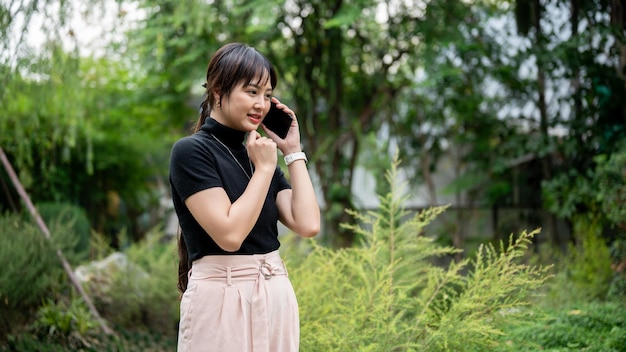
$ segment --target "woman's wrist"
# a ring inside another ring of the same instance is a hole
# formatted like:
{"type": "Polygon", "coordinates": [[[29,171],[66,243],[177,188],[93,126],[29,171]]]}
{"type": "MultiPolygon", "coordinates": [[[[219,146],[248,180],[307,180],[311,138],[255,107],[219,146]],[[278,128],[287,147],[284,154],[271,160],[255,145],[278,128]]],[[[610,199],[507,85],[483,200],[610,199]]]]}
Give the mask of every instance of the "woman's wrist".
{"type": "Polygon", "coordinates": [[[294,162],[299,160],[303,160],[306,164],[308,161],[308,159],[305,153],[301,151],[297,151],[299,152],[295,152],[287,154],[284,157],[285,164],[288,166],[292,164],[294,162]]]}

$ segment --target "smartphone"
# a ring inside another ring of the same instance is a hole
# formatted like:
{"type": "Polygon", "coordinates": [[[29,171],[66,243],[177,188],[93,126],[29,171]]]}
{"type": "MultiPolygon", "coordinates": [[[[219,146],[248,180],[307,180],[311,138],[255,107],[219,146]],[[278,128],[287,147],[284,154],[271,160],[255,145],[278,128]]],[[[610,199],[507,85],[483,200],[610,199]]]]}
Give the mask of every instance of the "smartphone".
{"type": "Polygon", "coordinates": [[[277,134],[281,139],[285,138],[288,132],[292,122],[292,116],[288,114],[282,110],[277,108],[275,103],[271,101],[271,106],[269,111],[263,120],[263,124],[270,130],[277,134]]]}

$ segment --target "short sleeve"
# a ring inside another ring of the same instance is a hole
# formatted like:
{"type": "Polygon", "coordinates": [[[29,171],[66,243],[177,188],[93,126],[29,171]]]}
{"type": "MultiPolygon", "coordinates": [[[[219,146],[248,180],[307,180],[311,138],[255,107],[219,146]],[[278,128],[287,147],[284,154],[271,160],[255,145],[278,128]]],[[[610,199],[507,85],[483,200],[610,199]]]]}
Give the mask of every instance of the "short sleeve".
{"type": "Polygon", "coordinates": [[[172,148],[170,160],[170,181],[173,187],[180,197],[183,202],[190,196],[200,191],[215,187],[224,187],[216,169],[216,165],[215,156],[210,152],[209,148],[194,136],[188,136],[177,141],[172,148]]]}
{"type": "Polygon", "coordinates": [[[276,190],[276,194],[281,191],[286,189],[290,189],[292,188],[290,184],[286,178],[284,173],[282,169],[278,166],[277,166],[275,174],[275,178],[277,181],[276,190]]]}

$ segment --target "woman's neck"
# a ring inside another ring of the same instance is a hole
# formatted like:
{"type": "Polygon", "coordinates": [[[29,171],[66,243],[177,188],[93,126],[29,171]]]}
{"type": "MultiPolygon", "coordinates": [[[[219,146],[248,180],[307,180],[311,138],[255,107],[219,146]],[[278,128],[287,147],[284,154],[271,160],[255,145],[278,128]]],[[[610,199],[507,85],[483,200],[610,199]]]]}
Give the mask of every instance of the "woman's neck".
{"type": "Polygon", "coordinates": [[[246,132],[234,129],[224,125],[212,117],[208,117],[205,122],[201,129],[203,131],[214,136],[227,146],[232,149],[244,149],[245,147],[243,143],[245,136],[246,132]]]}

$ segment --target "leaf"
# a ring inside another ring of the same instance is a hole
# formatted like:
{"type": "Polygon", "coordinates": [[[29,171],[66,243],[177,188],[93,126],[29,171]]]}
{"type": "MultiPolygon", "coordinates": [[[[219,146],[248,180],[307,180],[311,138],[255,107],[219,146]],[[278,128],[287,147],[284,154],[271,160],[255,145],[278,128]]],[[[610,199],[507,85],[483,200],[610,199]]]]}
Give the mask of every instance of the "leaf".
{"type": "Polygon", "coordinates": [[[338,12],[324,24],[324,28],[327,29],[346,26],[352,25],[361,14],[361,8],[352,4],[346,5],[344,4],[338,12]]]}

